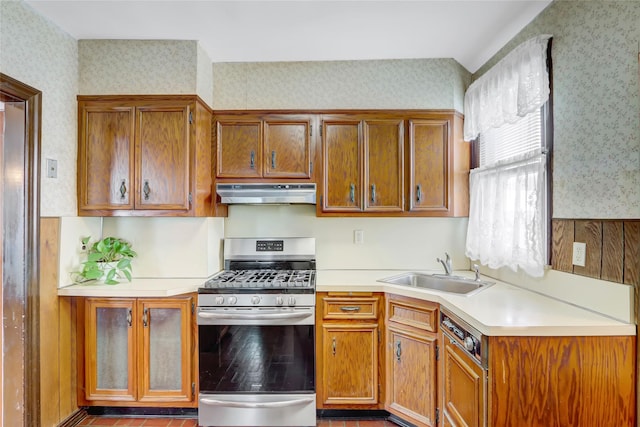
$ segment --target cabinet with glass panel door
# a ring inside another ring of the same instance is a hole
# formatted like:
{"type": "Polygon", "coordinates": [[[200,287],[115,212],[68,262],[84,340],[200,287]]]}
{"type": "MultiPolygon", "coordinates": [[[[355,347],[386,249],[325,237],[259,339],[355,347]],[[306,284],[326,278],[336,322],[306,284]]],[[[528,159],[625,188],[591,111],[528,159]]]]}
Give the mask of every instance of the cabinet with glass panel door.
{"type": "Polygon", "coordinates": [[[85,298],[81,303],[85,308],[78,311],[85,319],[78,324],[84,329],[77,336],[84,339],[84,345],[79,345],[79,404],[90,406],[152,406],[195,407],[195,323],[193,319],[194,295],[166,298],[85,298]]]}

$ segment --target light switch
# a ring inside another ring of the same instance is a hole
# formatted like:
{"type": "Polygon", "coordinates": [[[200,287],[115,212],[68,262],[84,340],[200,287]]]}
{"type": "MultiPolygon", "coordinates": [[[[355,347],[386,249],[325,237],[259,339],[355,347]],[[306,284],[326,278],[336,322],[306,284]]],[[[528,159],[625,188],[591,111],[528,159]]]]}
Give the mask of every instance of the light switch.
{"type": "Polygon", "coordinates": [[[364,242],[364,234],[363,230],[354,230],[354,244],[363,244],[364,242]]]}
{"type": "Polygon", "coordinates": [[[47,158],[46,161],[47,173],[47,177],[50,178],[57,178],[57,160],[47,158]]]}

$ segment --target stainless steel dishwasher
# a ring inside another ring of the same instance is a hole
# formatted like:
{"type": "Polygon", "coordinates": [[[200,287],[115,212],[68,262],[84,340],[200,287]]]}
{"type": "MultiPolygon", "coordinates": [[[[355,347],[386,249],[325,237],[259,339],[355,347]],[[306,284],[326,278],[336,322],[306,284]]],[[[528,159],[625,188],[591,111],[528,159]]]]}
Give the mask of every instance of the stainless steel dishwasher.
{"type": "Polygon", "coordinates": [[[444,425],[463,425],[471,427],[487,427],[488,357],[488,338],[454,314],[443,308],[440,315],[441,335],[443,354],[440,366],[441,396],[440,406],[443,412],[444,425]]]}

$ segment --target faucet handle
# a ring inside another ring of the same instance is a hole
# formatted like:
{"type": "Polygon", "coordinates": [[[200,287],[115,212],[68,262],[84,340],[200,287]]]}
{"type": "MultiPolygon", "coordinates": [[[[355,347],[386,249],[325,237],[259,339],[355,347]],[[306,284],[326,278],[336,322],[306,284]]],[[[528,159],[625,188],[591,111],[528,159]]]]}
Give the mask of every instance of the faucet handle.
{"type": "Polygon", "coordinates": [[[473,264],[472,267],[472,269],[475,273],[475,279],[476,281],[480,281],[479,266],[478,264],[473,264]]]}

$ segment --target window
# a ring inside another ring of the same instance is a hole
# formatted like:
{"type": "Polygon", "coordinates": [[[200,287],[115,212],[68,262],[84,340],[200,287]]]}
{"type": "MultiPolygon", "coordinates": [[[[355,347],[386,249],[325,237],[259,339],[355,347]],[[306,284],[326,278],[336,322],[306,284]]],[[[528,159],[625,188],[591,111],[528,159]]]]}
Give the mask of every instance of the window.
{"type": "MultiPolygon", "coordinates": [[[[543,36],[524,43],[515,50],[471,86],[465,97],[465,115],[471,114],[470,121],[475,133],[474,151],[477,155],[475,168],[470,172],[470,208],[466,247],[466,256],[492,268],[508,267],[515,271],[521,269],[531,276],[542,276],[548,257],[549,212],[550,188],[549,182],[550,114],[549,87],[546,54],[548,36],[543,36]],[[544,75],[540,82],[529,83],[541,74],[533,63],[544,64],[544,75]],[[474,92],[479,99],[475,99],[475,104],[483,107],[474,109],[474,92]],[[535,88],[536,93],[526,92],[531,87],[535,88]],[[480,80],[487,75],[487,81],[480,80]],[[520,102],[525,98],[527,103],[520,102]]],[[[465,116],[465,137],[468,131],[465,116]]]]}

